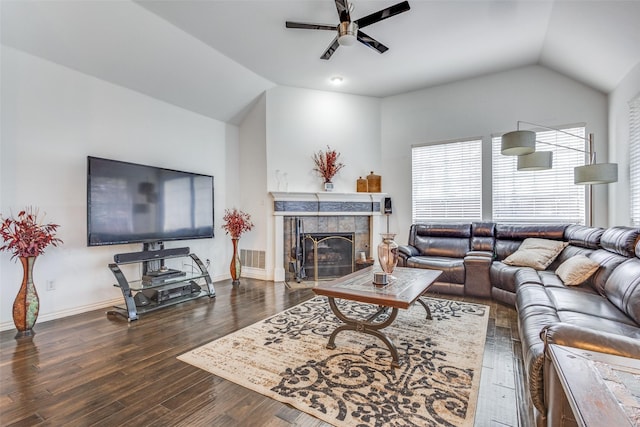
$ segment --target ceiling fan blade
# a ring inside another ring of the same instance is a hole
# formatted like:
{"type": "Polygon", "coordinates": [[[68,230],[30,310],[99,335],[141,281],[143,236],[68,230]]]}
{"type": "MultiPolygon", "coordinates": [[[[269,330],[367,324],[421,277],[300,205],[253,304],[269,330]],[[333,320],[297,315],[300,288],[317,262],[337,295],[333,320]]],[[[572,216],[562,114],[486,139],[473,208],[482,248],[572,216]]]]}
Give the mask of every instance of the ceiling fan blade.
{"type": "Polygon", "coordinates": [[[369,36],[361,31],[358,31],[357,36],[357,40],[369,47],[377,51],[382,54],[388,50],[388,47],[387,47],[373,38],[369,36]]]}
{"type": "Polygon", "coordinates": [[[308,23],[300,23],[296,22],[286,21],[286,28],[303,29],[327,30],[337,31],[337,26],[333,25],[320,24],[308,23]]]}
{"type": "Polygon", "coordinates": [[[340,46],[338,42],[338,37],[336,36],[332,42],[326,50],[321,57],[321,59],[328,60],[333,54],[337,49],[340,46]]]}
{"type": "Polygon", "coordinates": [[[346,0],[335,0],[335,3],[340,20],[340,22],[351,22],[349,7],[348,1],[346,0]]]}
{"type": "MultiPolygon", "coordinates": [[[[363,28],[367,26],[380,21],[391,17],[398,14],[409,10],[410,8],[408,1],[402,2],[366,16],[355,21],[359,28],[363,28]]],[[[337,4],[338,0],[336,0],[337,4]]]]}

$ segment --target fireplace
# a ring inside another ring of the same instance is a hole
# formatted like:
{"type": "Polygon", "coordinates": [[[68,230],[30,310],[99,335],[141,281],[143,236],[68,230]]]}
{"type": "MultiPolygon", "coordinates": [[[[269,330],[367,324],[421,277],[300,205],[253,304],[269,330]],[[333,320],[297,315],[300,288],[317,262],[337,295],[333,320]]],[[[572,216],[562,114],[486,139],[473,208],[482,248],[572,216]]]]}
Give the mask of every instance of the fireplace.
{"type": "Polygon", "coordinates": [[[344,276],[353,272],[355,267],[354,237],[356,233],[307,233],[301,235],[300,247],[302,248],[302,258],[307,280],[316,281],[326,279],[332,279],[344,276]]]}
{"type": "Polygon", "coordinates": [[[363,252],[366,257],[370,256],[370,218],[366,216],[344,215],[336,216],[296,216],[284,217],[283,229],[284,251],[283,257],[287,272],[285,276],[285,281],[298,281],[305,280],[314,281],[341,277],[355,271],[356,260],[363,252]]]}
{"type": "MultiPolygon", "coordinates": [[[[272,192],[274,223],[274,257],[269,261],[273,263],[273,276],[275,281],[291,281],[300,279],[297,275],[300,265],[304,263],[306,268],[314,268],[314,263],[301,258],[299,252],[302,252],[301,236],[312,234],[323,234],[337,236],[352,234],[349,263],[355,264],[363,252],[366,257],[372,256],[371,249],[377,247],[381,230],[381,202],[385,193],[338,193],[330,192],[316,193],[272,192]]],[[[314,280],[315,270],[306,274],[309,280],[314,280]]]]}

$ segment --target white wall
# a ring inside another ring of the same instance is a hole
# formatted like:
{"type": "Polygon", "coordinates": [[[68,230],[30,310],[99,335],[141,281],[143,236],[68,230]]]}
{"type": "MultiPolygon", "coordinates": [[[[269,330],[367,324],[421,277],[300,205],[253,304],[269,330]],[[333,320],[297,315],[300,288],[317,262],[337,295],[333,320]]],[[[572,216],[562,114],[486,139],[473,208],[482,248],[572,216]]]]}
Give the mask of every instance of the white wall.
{"type": "MultiPolygon", "coordinates": [[[[0,158],[0,210],[2,214],[16,213],[26,205],[36,206],[47,213],[47,220],[61,225],[58,236],[65,241],[60,248],[50,248],[37,260],[34,271],[34,280],[40,296],[40,321],[101,307],[114,300],[122,301],[119,290],[112,286],[115,281],[107,266],[115,253],[141,250],[141,245],[125,245],[87,248],[86,243],[86,155],[92,155],[214,175],[215,182],[215,214],[216,238],[167,244],[167,246],[188,246],[203,259],[212,259],[211,273],[216,281],[228,276],[228,257],[224,232],[220,229],[223,207],[237,196],[227,194],[228,180],[234,177],[225,170],[227,147],[238,144],[238,128],[185,110],[7,47],[2,46],[2,105],[0,158]],[[56,290],[46,291],[46,281],[54,281],[56,290]]],[[[11,307],[22,278],[21,266],[10,261],[10,254],[3,251],[0,255],[0,282],[2,286],[2,298],[0,302],[0,328],[12,328],[11,307]]],[[[139,274],[139,270],[129,271],[131,275],[139,274]]]]}
{"type": "Polygon", "coordinates": [[[373,170],[378,171],[381,165],[380,156],[380,99],[367,97],[280,86],[267,91],[266,125],[267,129],[267,187],[270,192],[278,190],[275,175],[277,169],[288,176],[288,191],[313,192],[322,191],[323,181],[313,170],[314,166],[312,155],[319,150],[325,150],[327,145],[341,153],[340,160],[346,165],[333,180],[336,192],[356,192],[356,178],[369,174],[373,170]]]}
{"type": "MultiPolygon", "coordinates": [[[[391,230],[398,232],[398,242],[406,243],[411,219],[411,145],[474,137],[480,137],[488,146],[492,134],[516,129],[517,120],[521,120],[553,126],[586,122],[588,132],[594,132],[599,163],[607,160],[607,97],[602,93],[543,67],[531,66],[386,98],[382,102],[382,123],[381,144],[383,164],[382,173],[394,205],[394,213],[391,217],[391,230]]],[[[607,209],[607,186],[595,186],[595,204],[594,225],[608,226],[607,209]]]]}
{"type": "Polygon", "coordinates": [[[629,102],[635,97],[640,95],[640,64],[637,64],[625,77],[614,91],[609,94],[609,124],[610,158],[618,163],[619,173],[619,182],[613,187],[609,203],[610,216],[612,224],[619,225],[631,225],[629,196],[630,198],[629,165],[629,102]]]}
{"type": "Polygon", "coordinates": [[[271,211],[267,189],[266,120],[266,96],[264,93],[255,103],[241,124],[239,138],[239,166],[240,177],[238,181],[240,187],[238,191],[240,204],[236,207],[250,214],[254,228],[243,236],[239,243],[240,248],[265,251],[265,261],[266,270],[254,269],[243,266],[242,271],[243,276],[265,279],[273,277],[273,251],[266,251],[270,237],[268,232],[271,222],[269,216],[271,211]]]}

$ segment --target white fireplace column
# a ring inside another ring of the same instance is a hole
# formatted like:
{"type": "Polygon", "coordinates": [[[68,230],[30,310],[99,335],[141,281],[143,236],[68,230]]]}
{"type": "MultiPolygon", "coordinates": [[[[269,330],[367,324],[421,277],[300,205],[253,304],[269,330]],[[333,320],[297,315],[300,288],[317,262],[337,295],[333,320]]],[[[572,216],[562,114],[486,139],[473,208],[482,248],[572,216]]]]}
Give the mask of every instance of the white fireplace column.
{"type": "Polygon", "coordinates": [[[274,281],[284,281],[286,276],[284,257],[284,216],[370,216],[370,255],[377,265],[377,246],[381,241],[380,233],[386,232],[386,217],[381,213],[386,193],[335,193],[331,192],[313,193],[289,192],[271,192],[274,204],[273,208],[274,216],[274,281]]]}

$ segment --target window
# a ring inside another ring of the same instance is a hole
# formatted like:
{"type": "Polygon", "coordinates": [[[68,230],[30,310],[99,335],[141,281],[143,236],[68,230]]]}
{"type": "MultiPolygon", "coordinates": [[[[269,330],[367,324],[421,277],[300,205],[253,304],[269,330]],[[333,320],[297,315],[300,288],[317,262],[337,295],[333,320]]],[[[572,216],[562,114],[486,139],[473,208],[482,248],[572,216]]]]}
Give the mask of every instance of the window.
{"type": "Polygon", "coordinates": [[[480,220],[482,216],[481,212],[482,186],[482,165],[481,140],[469,140],[419,146],[412,147],[412,214],[413,222],[441,220],[480,220]]]}
{"type": "Polygon", "coordinates": [[[497,222],[525,223],[529,222],[544,223],[585,223],[585,186],[574,185],[573,168],[585,164],[585,153],[569,149],[540,143],[543,142],[562,145],[577,150],[585,151],[585,127],[563,128],[564,132],[554,131],[537,132],[536,150],[553,152],[553,169],[538,171],[516,171],[517,156],[505,156],[500,154],[500,137],[493,138],[492,151],[493,164],[492,181],[492,196],[493,200],[492,219],[497,222]],[[579,136],[571,136],[563,132],[579,136]]]}
{"type": "Polygon", "coordinates": [[[630,157],[629,161],[630,167],[630,210],[631,224],[634,226],[640,226],[640,93],[629,103],[630,107],[630,117],[629,119],[630,133],[629,145],[630,149],[630,157]]]}

